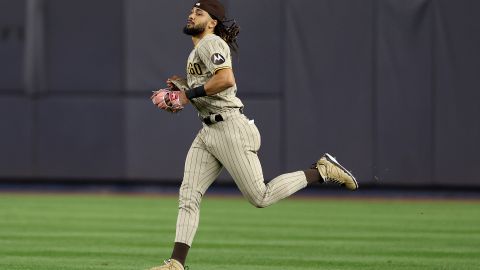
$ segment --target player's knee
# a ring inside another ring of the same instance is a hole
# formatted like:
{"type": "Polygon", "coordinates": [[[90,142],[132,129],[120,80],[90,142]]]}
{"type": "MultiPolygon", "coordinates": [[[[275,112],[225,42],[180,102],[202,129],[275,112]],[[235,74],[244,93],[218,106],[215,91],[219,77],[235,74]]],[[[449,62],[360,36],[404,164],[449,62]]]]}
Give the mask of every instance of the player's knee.
{"type": "Polygon", "coordinates": [[[254,207],[259,208],[265,208],[270,205],[264,200],[262,199],[253,199],[251,200],[250,201],[250,202],[254,207]]]}
{"type": "Polygon", "coordinates": [[[253,205],[258,209],[262,209],[267,207],[267,205],[261,204],[255,204],[257,205],[253,205]]]}

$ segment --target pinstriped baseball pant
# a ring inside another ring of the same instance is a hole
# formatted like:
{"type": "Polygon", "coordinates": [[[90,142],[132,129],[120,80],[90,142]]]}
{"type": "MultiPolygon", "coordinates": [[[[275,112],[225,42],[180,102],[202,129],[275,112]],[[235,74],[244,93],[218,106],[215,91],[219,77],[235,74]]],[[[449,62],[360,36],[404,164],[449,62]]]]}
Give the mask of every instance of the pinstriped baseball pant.
{"type": "Polygon", "coordinates": [[[242,114],[230,116],[227,120],[209,126],[205,125],[200,131],[193,142],[187,155],[183,180],[179,194],[179,211],[177,221],[175,242],[185,243],[191,247],[199,222],[199,206],[202,198],[208,188],[219,175],[223,167],[225,167],[244,196],[250,203],[259,208],[266,207],[280,200],[289,196],[307,185],[306,177],[303,171],[294,172],[281,175],[265,184],[261,165],[257,155],[260,145],[260,135],[257,127],[242,114]]]}

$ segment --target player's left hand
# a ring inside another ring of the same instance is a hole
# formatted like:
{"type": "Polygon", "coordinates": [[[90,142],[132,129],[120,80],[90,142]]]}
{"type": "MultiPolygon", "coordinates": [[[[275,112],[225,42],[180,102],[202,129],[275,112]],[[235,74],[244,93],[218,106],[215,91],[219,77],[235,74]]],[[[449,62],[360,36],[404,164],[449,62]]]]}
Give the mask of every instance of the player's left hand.
{"type": "Polygon", "coordinates": [[[168,89],[160,89],[158,90],[153,92],[152,96],[150,98],[155,106],[161,109],[166,110],[168,106],[167,105],[165,101],[165,97],[169,91],[168,89]]]}

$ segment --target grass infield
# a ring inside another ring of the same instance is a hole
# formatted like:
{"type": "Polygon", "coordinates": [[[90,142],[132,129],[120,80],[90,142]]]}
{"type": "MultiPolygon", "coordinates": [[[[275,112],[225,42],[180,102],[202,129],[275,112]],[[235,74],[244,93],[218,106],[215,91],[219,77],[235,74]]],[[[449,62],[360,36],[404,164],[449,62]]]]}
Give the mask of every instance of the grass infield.
{"type": "MultiPolygon", "coordinates": [[[[265,209],[256,209],[241,198],[215,198],[207,196],[202,203],[200,227],[187,262],[191,270],[203,270],[230,269],[234,270],[361,269],[480,269],[480,202],[447,201],[327,200],[288,199],[265,209]]],[[[104,269],[126,270],[145,269],[159,264],[170,255],[174,235],[178,201],[173,197],[112,196],[104,195],[38,195],[0,194],[0,269],[10,270],[21,269],[43,270],[104,269]]]]}

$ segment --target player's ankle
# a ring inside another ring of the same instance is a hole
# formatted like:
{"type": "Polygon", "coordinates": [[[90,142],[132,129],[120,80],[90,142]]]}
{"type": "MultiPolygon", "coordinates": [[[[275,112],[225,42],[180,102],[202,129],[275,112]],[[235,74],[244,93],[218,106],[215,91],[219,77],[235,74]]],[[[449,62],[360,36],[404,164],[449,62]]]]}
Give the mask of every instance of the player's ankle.
{"type": "Polygon", "coordinates": [[[175,242],[174,247],[171,258],[177,261],[184,266],[186,261],[186,257],[187,257],[190,246],[189,246],[186,244],[178,242],[175,242]]]}
{"type": "Polygon", "coordinates": [[[305,173],[306,179],[308,184],[318,183],[322,183],[324,182],[320,174],[317,169],[308,169],[303,171],[305,173]]]}

